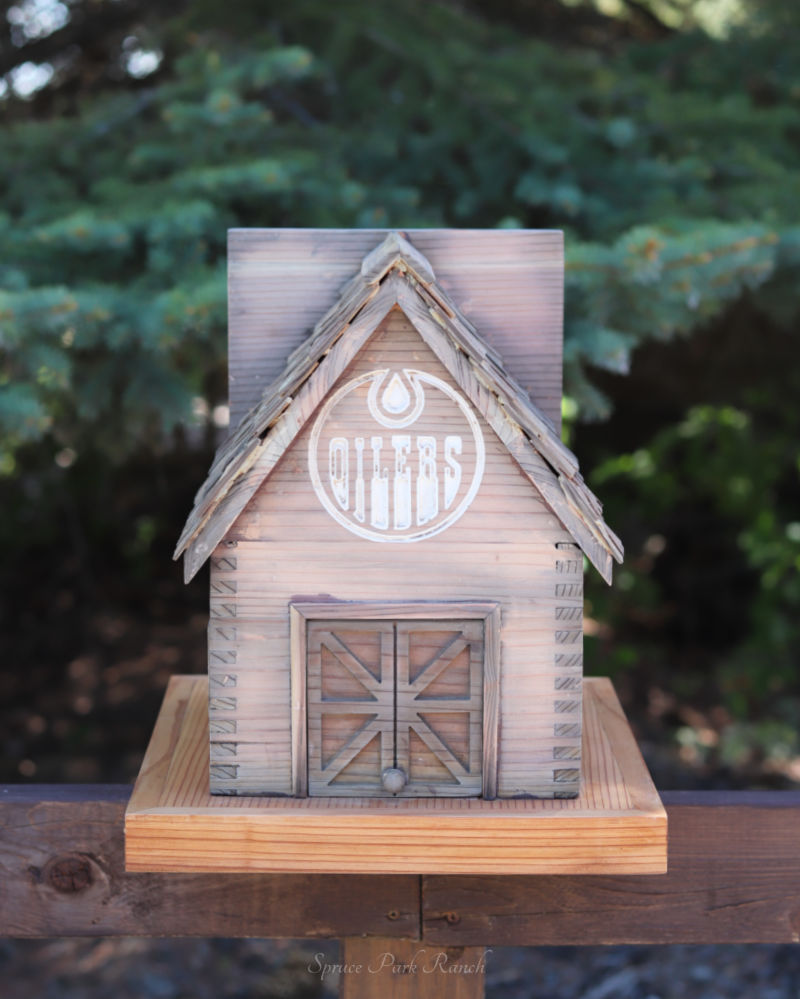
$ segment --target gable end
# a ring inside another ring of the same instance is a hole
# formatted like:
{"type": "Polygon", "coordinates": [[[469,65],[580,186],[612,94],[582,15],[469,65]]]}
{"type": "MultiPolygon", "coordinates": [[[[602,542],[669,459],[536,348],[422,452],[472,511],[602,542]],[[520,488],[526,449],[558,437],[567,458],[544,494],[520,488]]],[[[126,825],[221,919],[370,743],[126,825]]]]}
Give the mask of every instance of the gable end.
{"type": "Polygon", "coordinates": [[[364,258],[359,273],[345,285],[338,300],[316,325],[309,337],[289,358],[284,371],[219,450],[178,543],[174,557],[185,553],[185,577],[188,582],[198,571],[338,379],[391,309],[398,305],[476,409],[481,413],[572,537],[607,581],[611,578],[612,559],[622,560],[622,545],[602,519],[602,507],[581,478],[577,459],[561,441],[552,422],[533,404],[528,395],[504,369],[501,357],[490,347],[437,284],[431,264],[400,233],[392,233],[364,258]]]}

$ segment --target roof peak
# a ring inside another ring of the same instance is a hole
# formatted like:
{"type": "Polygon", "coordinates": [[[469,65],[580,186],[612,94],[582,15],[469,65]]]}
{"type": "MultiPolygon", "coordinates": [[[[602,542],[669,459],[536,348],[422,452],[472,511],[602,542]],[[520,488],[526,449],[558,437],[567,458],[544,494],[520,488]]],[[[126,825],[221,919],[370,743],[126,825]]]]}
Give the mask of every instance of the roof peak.
{"type": "Polygon", "coordinates": [[[409,240],[406,234],[400,231],[391,231],[384,240],[364,257],[361,265],[360,274],[363,280],[370,284],[378,284],[391,269],[401,262],[405,265],[405,269],[410,272],[426,286],[435,282],[435,273],[429,261],[409,240]]]}

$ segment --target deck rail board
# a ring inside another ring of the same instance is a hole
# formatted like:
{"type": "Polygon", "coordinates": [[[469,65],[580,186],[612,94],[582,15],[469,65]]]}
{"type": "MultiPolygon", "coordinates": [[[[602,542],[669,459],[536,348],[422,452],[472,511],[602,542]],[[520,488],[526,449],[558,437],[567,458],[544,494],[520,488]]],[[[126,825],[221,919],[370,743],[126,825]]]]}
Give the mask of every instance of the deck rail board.
{"type": "Polygon", "coordinates": [[[130,788],[114,785],[21,785],[0,787],[0,935],[18,937],[135,935],[162,936],[339,938],[357,936],[417,938],[442,946],[655,943],[800,943],[800,792],[663,792],[669,818],[669,873],[665,875],[561,876],[428,875],[130,874],[124,871],[123,821],[130,788]]]}

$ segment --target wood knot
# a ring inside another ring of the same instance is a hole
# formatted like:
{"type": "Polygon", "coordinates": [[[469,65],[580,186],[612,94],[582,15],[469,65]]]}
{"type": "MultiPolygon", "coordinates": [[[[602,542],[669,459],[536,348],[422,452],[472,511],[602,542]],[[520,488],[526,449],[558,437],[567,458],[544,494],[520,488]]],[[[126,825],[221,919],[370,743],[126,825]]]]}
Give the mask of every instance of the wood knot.
{"type": "Polygon", "coordinates": [[[68,894],[84,891],[92,885],[94,880],[91,864],[87,858],[77,855],[68,855],[53,859],[46,865],[41,878],[58,892],[68,894]]]}
{"type": "Polygon", "coordinates": [[[447,923],[452,925],[456,924],[460,922],[460,916],[455,912],[450,911],[445,914],[445,919],[447,923]]]}

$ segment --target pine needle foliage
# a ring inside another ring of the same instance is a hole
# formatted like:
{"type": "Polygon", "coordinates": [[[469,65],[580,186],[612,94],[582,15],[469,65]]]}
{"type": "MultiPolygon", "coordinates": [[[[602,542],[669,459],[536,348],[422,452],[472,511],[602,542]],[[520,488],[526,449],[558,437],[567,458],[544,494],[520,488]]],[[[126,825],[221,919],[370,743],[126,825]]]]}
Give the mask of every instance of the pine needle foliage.
{"type": "Polygon", "coordinates": [[[0,466],[9,474],[20,446],[43,440],[79,450],[87,439],[119,458],[190,420],[193,398],[214,406],[224,395],[226,229],[233,226],[513,226],[565,228],[567,239],[566,387],[586,419],[606,416],[609,402],[592,383],[593,367],[625,373],[638,343],[689,334],[745,295],[793,334],[800,245],[800,171],[795,150],[800,126],[798,52],[767,32],[717,41],[700,34],[677,35],[660,42],[591,48],[540,41],[447,3],[372,4],[363,0],[298,0],[267,19],[246,3],[230,18],[202,2],[150,25],[149,43],[171,52],[152,79],[53,104],[45,118],[20,113],[20,102],[5,98],[9,120],[0,149],[0,427],[4,451],[0,466]]]}

